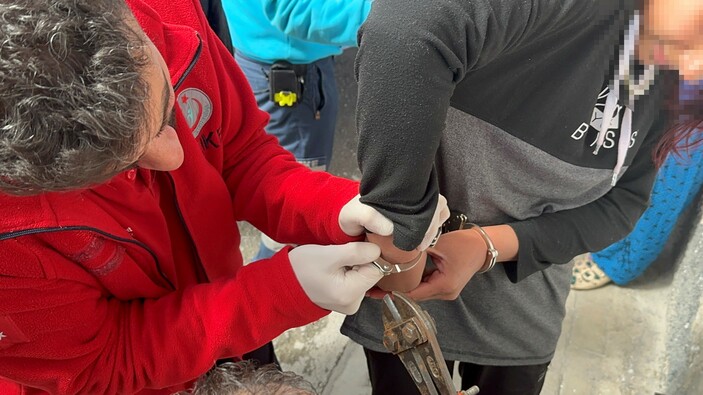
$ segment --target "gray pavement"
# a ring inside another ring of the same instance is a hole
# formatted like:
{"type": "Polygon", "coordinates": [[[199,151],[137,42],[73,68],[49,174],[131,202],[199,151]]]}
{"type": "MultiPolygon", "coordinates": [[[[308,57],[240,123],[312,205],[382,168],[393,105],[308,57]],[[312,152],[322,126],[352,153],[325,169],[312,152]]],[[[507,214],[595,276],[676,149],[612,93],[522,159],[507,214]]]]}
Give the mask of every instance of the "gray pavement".
{"type": "MultiPolygon", "coordinates": [[[[646,394],[685,395],[703,395],[703,283],[703,227],[699,206],[695,206],[679,225],[663,256],[650,267],[644,275],[626,287],[611,285],[596,290],[572,292],[567,301],[567,313],[557,351],[546,380],[542,395],[642,395],[646,394]]],[[[338,332],[343,316],[335,313],[313,324],[288,331],[274,341],[283,369],[297,371],[311,381],[322,395],[371,395],[362,349],[338,332]]],[[[353,73],[353,50],[349,50],[337,60],[338,82],[341,96],[340,111],[331,172],[350,178],[359,178],[356,162],[356,139],[354,117],[356,94],[353,73]]],[[[251,257],[258,242],[255,230],[246,224],[240,224],[243,232],[242,249],[246,259],[251,257]]]]}

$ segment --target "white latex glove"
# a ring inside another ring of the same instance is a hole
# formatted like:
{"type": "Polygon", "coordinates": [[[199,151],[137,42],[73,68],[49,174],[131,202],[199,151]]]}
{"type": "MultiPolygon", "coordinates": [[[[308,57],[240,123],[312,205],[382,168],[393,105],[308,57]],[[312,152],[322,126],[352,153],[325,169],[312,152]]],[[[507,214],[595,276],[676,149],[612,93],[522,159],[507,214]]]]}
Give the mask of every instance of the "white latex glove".
{"type": "Polygon", "coordinates": [[[440,194],[438,196],[438,202],[430,225],[420,245],[415,250],[423,251],[427,249],[435,238],[436,238],[441,227],[451,214],[445,197],[440,194]]]}
{"type": "Polygon", "coordinates": [[[382,236],[390,236],[393,232],[393,223],[379,212],[373,208],[360,202],[360,195],[357,195],[344,205],[339,214],[338,221],[343,232],[350,236],[357,236],[369,231],[382,236]]]}
{"type": "Polygon", "coordinates": [[[342,245],[321,246],[317,245],[305,245],[294,248],[288,254],[294,272],[305,293],[313,302],[322,308],[339,312],[343,314],[353,314],[358,310],[366,292],[378,282],[383,276],[379,269],[370,262],[379,258],[381,249],[375,244],[366,242],[353,242],[342,245]]]}
{"type": "MultiPolygon", "coordinates": [[[[351,199],[340,211],[339,218],[339,225],[343,232],[350,236],[357,236],[368,230],[369,231],[382,236],[390,236],[393,232],[393,223],[375,209],[360,202],[360,194],[351,199]]],[[[438,202],[433,217],[420,245],[415,249],[419,251],[425,251],[437,236],[442,224],[449,218],[450,212],[448,207],[446,198],[439,193],[438,202]]]]}

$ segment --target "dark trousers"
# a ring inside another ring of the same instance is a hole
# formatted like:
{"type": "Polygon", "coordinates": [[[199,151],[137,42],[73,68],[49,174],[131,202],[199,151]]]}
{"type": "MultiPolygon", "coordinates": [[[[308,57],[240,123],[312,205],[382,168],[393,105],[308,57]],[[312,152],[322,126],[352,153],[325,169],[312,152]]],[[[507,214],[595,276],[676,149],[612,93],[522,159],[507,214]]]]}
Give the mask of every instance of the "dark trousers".
{"type": "MultiPolygon", "coordinates": [[[[241,359],[244,360],[252,360],[257,366],[261,366],[274,363],[280,371],[280,364],[275,353],[274,348],[272,342],[268,342],[268,343],[261,347],[243,355],[241,359]]],[[[220,365],[224,363],[231,362],[235,362],[238,360],[234,358],[228,358],[224,359],[221,359],[216,362],[216,365],[220,365]]]]}
{"type": "MultiPolygon", "coordinates": [[[[478,386],[480,390],[480,395],[539,395],[542,388],[547,370],[549,364],[514,366],[490,366],[459,362],[459,371],[461,377],[462,389],[467,389],[474,385],[478,386]]],[[[364,348],[370,378],[373,390],[372,395],[392,395],[396,394],[411,395],[420,395],[419,391],[399,358],[393,354],[377,352],[364,348]]],[[[453,373],[454,361],[446,361],[449,371],[453,373]]]]}
{"type": "Polygon", "coordinates": [[[256,361],[257,365],[260,366],[273,363],[280,369],[280,364],[275,353],[274,348],[272,342],[268,342],[268,343],[258,349],[250,352],[243,355],[242,360],[252,360],[256,361]]]}

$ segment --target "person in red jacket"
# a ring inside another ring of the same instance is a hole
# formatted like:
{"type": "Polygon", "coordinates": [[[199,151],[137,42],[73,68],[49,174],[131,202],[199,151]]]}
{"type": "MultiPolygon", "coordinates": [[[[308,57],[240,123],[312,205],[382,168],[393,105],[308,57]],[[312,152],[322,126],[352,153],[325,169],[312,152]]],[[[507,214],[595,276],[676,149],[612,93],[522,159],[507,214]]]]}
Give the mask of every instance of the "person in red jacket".
{"type": "MultiPolygon", "coordinates": [[[[389,236],[394,226],[378,212],[358,202],[358,183],[307,169],[263,131],[269,117],[258,109],[246,80],[221,42],[214,37],[196,0],[57,0],[49,2],[1,2],[0,101],[0,389],[28,394],[170,394],[184,389],[219,359],[237,357],[265,344],[288,328],[305,325],[333,311],[355,313],[366,291],[382,277],[370,262],[380,257],[377,245],[361,241],[365,230],[389,236]],[[296,245],[254,265],[242,266],[237,221],[246,220],[276,239],[296,245]]],[[[446,206],[438,205],[436,222],[427,230],[427,246],[445,217],[446,206]]]]}

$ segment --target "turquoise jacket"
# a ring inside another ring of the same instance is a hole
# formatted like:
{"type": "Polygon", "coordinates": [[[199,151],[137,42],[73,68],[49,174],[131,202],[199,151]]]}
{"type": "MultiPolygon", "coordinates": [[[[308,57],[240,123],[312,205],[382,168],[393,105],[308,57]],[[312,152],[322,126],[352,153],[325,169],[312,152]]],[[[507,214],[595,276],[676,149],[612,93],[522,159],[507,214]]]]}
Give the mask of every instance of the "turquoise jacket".
{"type": "Polygon", "coordinates": [[[357,31],[366,18],[371,8],[372,0],[222,0],[232,38],[232,42],[237,51],[252,59],[272,64],[275,60],[286,60],[295,64],[306,64],[327,57],[340,54],[343,48],[356,45],[357,31]]]}

